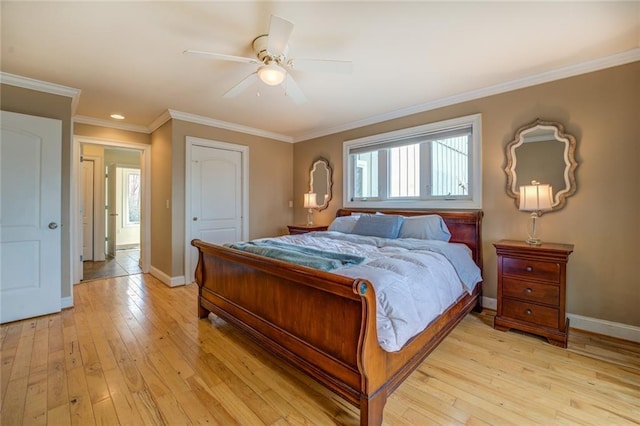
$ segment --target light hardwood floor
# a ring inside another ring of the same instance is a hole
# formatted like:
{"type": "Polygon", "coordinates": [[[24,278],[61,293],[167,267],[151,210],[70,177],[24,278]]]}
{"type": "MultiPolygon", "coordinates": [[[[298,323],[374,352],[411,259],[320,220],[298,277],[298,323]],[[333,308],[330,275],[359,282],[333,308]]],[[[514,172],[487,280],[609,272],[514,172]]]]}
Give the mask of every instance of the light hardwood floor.
{"type": "MultiPolygon", "coordinates": [[[[252,341],[219,319],[198,320],[196,306],[197,286],[193,285],[171,289],[147,274],[85,282],[74,287],[75,307],[61,313],[0,326],[1,354],[1,425],[81,425],[196,424],[247,425],[358,424],[358,413],[352,406],[256,346],[252,341]]],[[[467,424],[477,425],[582,424],[604,425],[640,424],[640,345],[571,330],[568,349],[557,348],[536,337],[513,332],[504,333],[491,329],[492,312],[470,314],[393,394],[385,406],[384,423],[390,425],[467,424]]]]}

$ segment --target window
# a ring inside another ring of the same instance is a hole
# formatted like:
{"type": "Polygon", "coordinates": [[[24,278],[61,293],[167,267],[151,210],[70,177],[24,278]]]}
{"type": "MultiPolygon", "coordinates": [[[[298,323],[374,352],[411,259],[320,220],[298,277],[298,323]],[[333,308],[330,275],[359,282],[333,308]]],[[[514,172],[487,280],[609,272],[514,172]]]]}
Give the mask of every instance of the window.
{"type": "Polygon", "coordinates": [[[123,189],[122,193],[123,197],[124,215],[123,227],[132,226],[136,226],[140,225],[140,169],[135,169],[123,168],[123,189]]]}
{"type": "Polygon", "coordinates": [[[454,119],[344,142],[344,206],[349,207],[462,208],[481,208],[481,114],[454,119]]]}

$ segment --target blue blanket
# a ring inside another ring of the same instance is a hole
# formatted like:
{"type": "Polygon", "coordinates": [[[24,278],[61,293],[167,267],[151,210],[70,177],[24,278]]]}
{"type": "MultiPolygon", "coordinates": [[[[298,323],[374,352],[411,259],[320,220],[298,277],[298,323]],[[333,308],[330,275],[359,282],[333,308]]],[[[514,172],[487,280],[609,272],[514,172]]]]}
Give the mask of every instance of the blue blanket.
{"type": "Polygon", "coordinates": [[[284,261],[325,271],[330,271],[348,265],[356,265],[362,263],[365,259],[364,257],[321,250],[302,246],[298,246],[274,241],[251,241],[247,242],[224,244],[228,247],[284,261]]]}

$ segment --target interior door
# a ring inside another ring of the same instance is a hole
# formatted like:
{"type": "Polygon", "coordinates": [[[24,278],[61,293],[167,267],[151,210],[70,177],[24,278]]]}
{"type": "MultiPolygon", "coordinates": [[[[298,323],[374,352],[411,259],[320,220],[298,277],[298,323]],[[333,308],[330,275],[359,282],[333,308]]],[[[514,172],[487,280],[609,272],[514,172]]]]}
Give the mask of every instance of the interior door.
{"type": "MultiPolygon", "coordinates": [[[[237,151],[194,145],[191,149],[191,186],[190,190],[191,202],[190,210],[191,224],[191,239],[197,238],[207,242],[222,244],[242,240],[242,197],[242,153],[237,151]]],[[[196,249],[191,247],[191,265],[187,275],[188,279],[193,279],[198,258],[196,249]]]]}
{"type": "Polygon", "coordinates": [[[61,121],[1,111],[0,116],[1,129],[0,148],[0,185],[1,189],[0,226],[0,294],[1,302],[0,319],[2,323],[61,311],[61,159],[62,131],[61,121]]]}
{"type": "Polygon", "coordinates": [[[94,171],[94,161],[84,159],[81,164],[81,183],[82,187],[80,192],[81,196],[80,203],[80,207],[82,218],[83,261],[94,261],[94,171]]]}
{"type": "Polygon", "coordinates": [[[117,187],[117,167],[114,163],[107,166],[107,177],[105,186],[107,194],[106,196],[107,200],[107,216],[106,221],[107,225],[106,240],[106,251],[108,256],[115,257],[117,244],[117,223],[118,215],[116,199],[117,187]]]}

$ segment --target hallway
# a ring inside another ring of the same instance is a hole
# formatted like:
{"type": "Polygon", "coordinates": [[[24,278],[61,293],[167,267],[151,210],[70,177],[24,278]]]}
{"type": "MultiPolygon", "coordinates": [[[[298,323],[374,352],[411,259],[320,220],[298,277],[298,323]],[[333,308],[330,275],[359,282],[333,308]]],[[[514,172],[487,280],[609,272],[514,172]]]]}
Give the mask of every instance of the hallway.
{"type": "Polygon", "coordinates": [[[104,261],[89,261],[83,262],[83,281],[88,281],[98,279],[123,276],[138,274],[142,273],[139,263],[140,259],[140,252],[139,248],[117,250],[115,258],[109,257],[104,261]]]}

